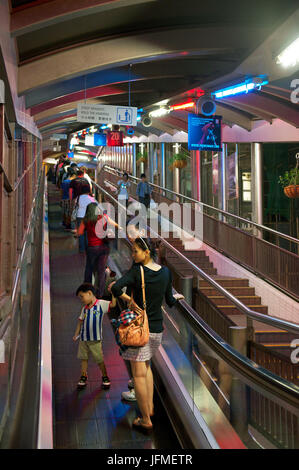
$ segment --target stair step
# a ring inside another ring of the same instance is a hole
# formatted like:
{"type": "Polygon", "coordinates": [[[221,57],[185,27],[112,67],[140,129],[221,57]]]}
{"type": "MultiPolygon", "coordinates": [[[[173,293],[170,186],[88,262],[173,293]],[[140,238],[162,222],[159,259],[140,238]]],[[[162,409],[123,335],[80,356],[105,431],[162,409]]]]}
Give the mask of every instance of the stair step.
{"type": "Polygon", "coordinates": [[[281,330],[271,331],[261,331],[256,329],[255,332],[255,338],[256,342],[267,345],[270,344],[284,343],[289,345],[289,347],[292,340],[297,339],[298,335],[297,336],[293,334],[286,331],[281,330]]]}
{"type": "MultiPolygon", "coordinates": [[[[268,348],[272,351],[276,352],[286,357],[290,360],[290,364],[291,362],[290,358],[292,351],[293,353],[294,348],[291,348],[288,344],[280,343],[282,344],[277,343],[279,344],[264,344],[262,345],[268,348]]],[[[299,379],[299,374],[298,377],[299,379]]]]}
{"type": "MultiPolygon", "coordinates": [[[[209,257],[207,256],[200,256],[192,257],[194,256],[189,256],[187,252],[183,252],[182,254],[188,259],[194,263],[206,262],[210,262],[209,257]]],[[[172,259],[178,259],[183,260],[178,255],[174,253],[169,251],[168,253],[167,251],[167,258],[172,259]]]]}
{"type": "MultiPolygon", "coordinates": [[[[246,305],[261,305],[261,297],[257,296],[238,296],[240,295],[236,296],[240,301],[246,305]]],[[[209,294],[208,298],[214,302],[217,306],[220,305],[231,305],[231,301],[225,297],[223,296],[216,295],[214,296],[210,296],[209,294]]]]}
{"type": "MultiPolygon", "coordinates": [[[[232,305],[218,305],[217,307],[224,313],[228,315],[239,315],[240,313],[240,311],[236,306],[232,305]]],[[[268,314],[268,308],[267,306],[259,305],[250,305],[250,309],[266,315],[268,314]]]]}
{"type": "MultiPolygon", "coordinates": [[[[213,279],[219,284],[224,287],[231,288],[238,287],[240,286],[249,287],[249,281],[248,279],[234,278],[222,278],[218,277],[213,279]]],[[[200,288],[205,287],[211,287],[211,285],[205,280],[200,280],[199,285],[200,288]]]]}
{"type": "MultiPolygon", "coordinates": [[[[171,256],[167,256],[167,260],[173,264],[177,265],[179,266],[184,265],[188,266],[188,262],[183,260],[176,256],[170,257],[171,256]]],[[[213,263],[209,262],[209,259],[204,259],[202,260],[197,260],[196,262],[192,261],[195,265],[201,268],[203,267],[214,268],[213,263]]]]}
{"type": "MultiPolygon", "coordinates": [[[[255,294],[255,288],[253,287],[240,286],[238,287],[232,287],[222,286],[232,294],[237,297],[240,296],[254,296],[255,294]]],[[[204,294],[208,296],[215,296],[219,295],[219,291],[216,289],[210,286],[211,287],[200,287],[200,291],[204,294]]]]}

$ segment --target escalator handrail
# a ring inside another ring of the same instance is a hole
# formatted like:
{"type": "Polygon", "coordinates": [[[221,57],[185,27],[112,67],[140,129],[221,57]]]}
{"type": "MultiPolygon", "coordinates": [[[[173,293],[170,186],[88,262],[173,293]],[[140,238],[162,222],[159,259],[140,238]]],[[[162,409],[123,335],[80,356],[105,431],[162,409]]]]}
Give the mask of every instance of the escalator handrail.
{"type": "MultiPolygon", "coordinates": [[[[180,310],[189,324],[191,324],[195,331],[211,349],[215,353],[239,374],[249,386],[252,382],[257,386],[275,397],[278,401],[282,401],[286,403],[291,407],[293,412],[299,414],[299,387],[257,364],[252,360],[241,354],[229,344],[222,339],[200,316],[184,299],[178,302],[180,310]]],[[[132,246],[132,243],[127,239],[122,240],[132,246]]],[[[161,311],[165,312],[164,306],[161,311]]]]}
{"type": "MultiPolygon", "coordinates": [[[[291,333],[299,335],[299,325],[291,322],[257,312],[249,308],[207,274],[167,241],[151,229],[150,232],[164,244],[169,249],[183,260],[205,280],[209,282],[214,288],[222,294],[241,310],[246,316],[254,320],[262,322],[280,329],[286,330],[291,333]]],[[[103,192],[109,197],[118,205],[119,205],[118,201],[102,187],[94,182],[93,183],[99,190],[103,192]]]]}
{"type": "MultiPolygon", "coordinates": [[[[293,237],[270,228],[247,219],[241,217],[223,210],[214,207],[207,204],[171,190],[160,186],[153,183],[149,182],[149,185],[162,191],[168,192],[174,195],[185,199],[193,203],[199,204],[201,206],[215,211],[216,212],[225,216],[234,218],[241,222],[247,223],[252,225],[260,230],[264,230],[269,232],[277,236],[288,240],[294,243],[299,244],[299,239],[293,237]]],[[[104,164],[101,170],[105,169],[112,170],[120,175],[123,173],[107,164],[104,164]]],[[[141,181],[141,179],[132,175],[128,175],[132,180],[141,181]]]]}

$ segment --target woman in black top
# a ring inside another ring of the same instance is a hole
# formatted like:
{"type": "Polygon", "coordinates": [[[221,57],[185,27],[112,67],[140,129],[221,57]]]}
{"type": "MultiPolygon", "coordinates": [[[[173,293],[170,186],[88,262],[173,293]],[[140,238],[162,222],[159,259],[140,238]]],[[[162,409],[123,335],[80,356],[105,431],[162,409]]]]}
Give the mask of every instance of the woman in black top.
{"type": "Polygon", "coordinates": [[[150,360],[162,342],[163,318],[161,308],[164,296],[168,306],[171,307],[175,304],[176,300],[184,298],[181,294],[172,295],[172,279],[171,274],[168,268],[164,266],[162,267],[154,262],[155,250],[151,248],[149,242],[142,238],[138,238],[133,242],[132,255],[134,264],[128,272],[111,287],[112,292],[115,297],[119,297],[126,301],[138,314],[141,310],[142,303],[142,292],[141,283],[140,264],[142,264],[144,269],[146,304],[146,308],[149,324],[150,338],[148,344],[143,347],[137,348],[127,348],[122,354],[123,359],[130,360],[133,375],[135,392],[138,404],[142,417],[134,420],[133,425],[149,430],[152,429],[151,417],[154,413],[153,406],[153,377],[150,366],[150,360]],[[131,297],[121,291],[125,287],[132,288],[134,299],[131,303],[131,297]]]}

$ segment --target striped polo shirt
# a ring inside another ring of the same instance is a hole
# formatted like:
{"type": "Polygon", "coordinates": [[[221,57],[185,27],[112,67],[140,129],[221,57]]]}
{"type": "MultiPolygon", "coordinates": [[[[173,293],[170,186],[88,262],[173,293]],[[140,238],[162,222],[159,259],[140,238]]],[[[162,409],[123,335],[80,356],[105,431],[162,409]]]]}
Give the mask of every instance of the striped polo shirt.
{"type": "Polygon", "coordinates": [[[83,321],[82,326],[80,337],[81,341],[97,341],[102,339],[102,323],[104,314],[109,311],[110,302],[105,300],[97,299],[93,306],[89,308],[86,305],[82,310],[79,319],[83,321]]]}

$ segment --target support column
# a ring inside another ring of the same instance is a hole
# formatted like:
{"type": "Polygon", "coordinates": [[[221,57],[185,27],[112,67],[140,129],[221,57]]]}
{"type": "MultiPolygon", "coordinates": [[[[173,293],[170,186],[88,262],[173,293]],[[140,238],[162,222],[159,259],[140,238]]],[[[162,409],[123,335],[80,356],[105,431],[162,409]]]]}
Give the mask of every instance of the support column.
{"type": "MultiPolygon", "coordinates": [[[[251,143],[251,155],[252,177],[252,200],[253,222],[263,225],[263,151],[261,143],[251,143]]],[[[258,230],[257,236],[262,237],[262,232],[258,230]]]]}
{"type": "Polygon", "coordinates": [[[221,209],[225,211],[226,209],[226,144],[222,143],[221,162],[221,183],[220,181],[221,187],[221,209]]]}
{"type": "Polygon", "coordinates": [[[166,182],[166,176],[165,159],[165,143],[161,143],[161,173],[162,171],[161,180],[161,185],[164,189],[165,188],[166,182]]]}
{"type": "Polygon", "coordinates": [[[133,166],[132,164],[133,172],[133,176],[135,177],[137,176],[136,171],[136,144],[134,144],[136,143],[132,144],[132,150],[133,166]]]}
{"type": "MultiPolygon", "coordinates": [[[[179,168],[174,168],[173,171],[173,191],[180,193],[180,172],[179,168]]],[[[177,154],[179,153],[180,145],[181,144],[177,143],[173,146],[175,150],[175,154],[177,154]]],[[[178,200],[177,202],[179,202],[179,197],[178,200]]]]}

